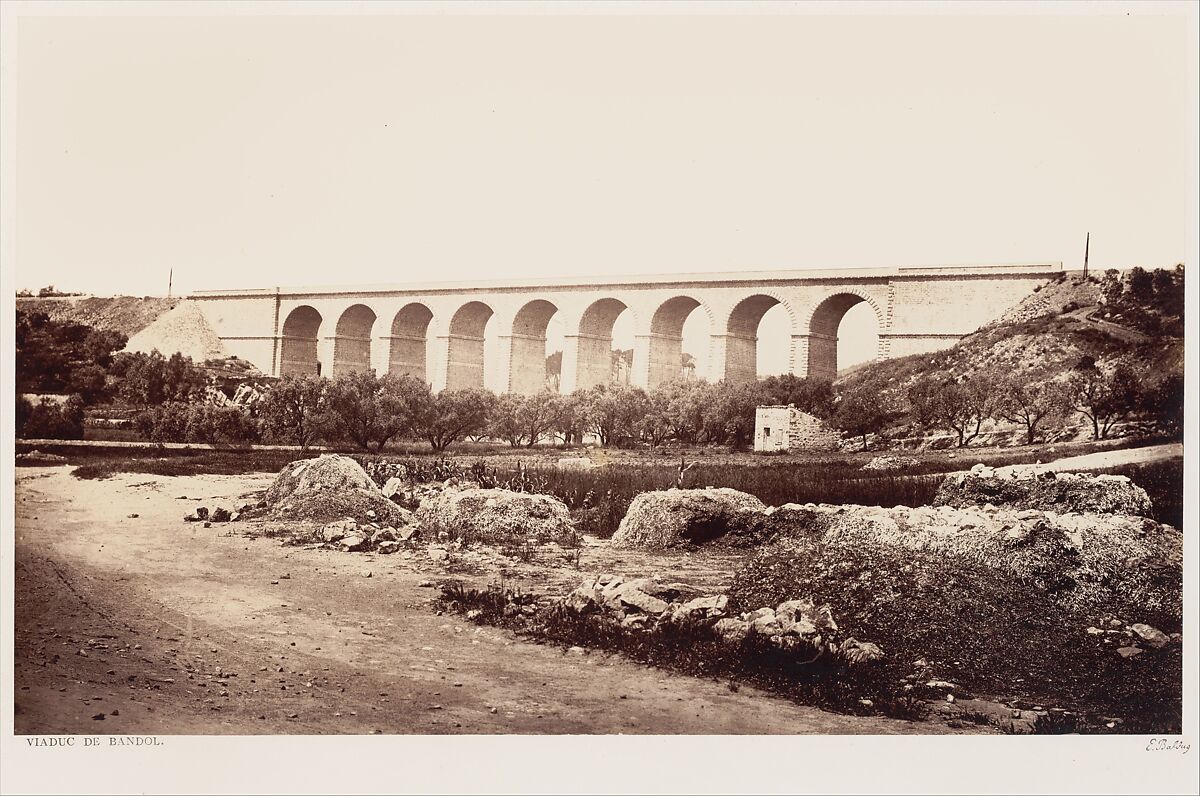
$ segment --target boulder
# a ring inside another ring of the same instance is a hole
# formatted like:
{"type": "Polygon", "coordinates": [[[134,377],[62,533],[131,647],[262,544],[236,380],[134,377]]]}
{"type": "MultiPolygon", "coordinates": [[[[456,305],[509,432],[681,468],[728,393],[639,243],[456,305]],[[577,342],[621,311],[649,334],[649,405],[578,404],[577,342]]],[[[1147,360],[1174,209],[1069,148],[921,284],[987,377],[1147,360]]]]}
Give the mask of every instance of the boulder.
{"type": "Polygon", "coordinates": [[[727,643],[731,645],[740,644],[750,633],[750,624],[744,620],[735,618],[721,618],[713,626],[713,631],[727,643]]]}
{"type": "Polygon", "coordinates": [[[358,523],[352,519],[347,519],[329,523],[322,529],[322,538],[325,542],[330,543],[337,542],[351,534],[356,534],[358,531],[358,523]]]}
{"type": "Polygon", "coordinates": [[[674,489],[641,493],[633,500],[612,540],[613,547],[630,548],[667,548],[703,544],[718,539],[744,544],[751,536],[764,515],[767,507],[755,496],[727,488],[674,489]]]}
{"type": "Polygon", "coordinates": [[[649,578],[628,581],[616,580],[602,587],[599,594],[599,599],[602,605],[617,612],[633,611],[658,616],[668,608],[667,602],[646,592],[653,585],[649,578]]]}
{"type": "Polygon", "coordinates": [[[221,523],[231,521],[232,513],[227,509],[223,507],[218,507],[213,510],[209,518],[213,522],[221,523]]]}
{"type": "Polygon", "coordinates": [[[351,533],[340,539],[338,543],[342,550],[354,552],[365,550],[368,545],[368,541],[366,537],[358,533],[351,533]]]}
{"type": "Polygon", "coordinates": [[[501,489],[468,488],[444,491],[423,503],[415,516],[415,521],[424,538],[435,538],[444,533],[448,539],[470,543],[479,542],[500,544],[560,542],[574,544],[578,539],[569,511],[561,501],[552,496],[517,492],[501,489]]]}
{"type": "Polygon", "coordinates": [[[398,496],[403,499],[407,484],[402,478],[393,477],[388,479],[381,490],[384,497],[392,500],[396,500],[398,496]]]}
{"type": "Polygon", "coordinates": [[[879,660],[884,657],[882,649],[875,644],[868,642],[861,642],[851,637],[844,640],[839,646],[839,650],[844,658],[853,665],[859,665],[879,660]]]}
{"type": "Polygon", "coordinates": [[[1149,625],[1142,623],[1138,623],[1130,626],[1130,630],[1142,640],[1157,649],[1167,646],[1171,640],[1169,636],[1161,631],[1149,625]]]}
{"type": "Polygon", "coordinates": [[[1119,514],[1148,517],[1152,514],[1151,500],[1145,491],[1124,476],[1052,472],[1033,466],[1017,466],[995,469],[978,463],[970,472],[952,474],[943,481],[932,504],[961,507],[990,504],[994,506],[1060,512],[1119,514]]]}

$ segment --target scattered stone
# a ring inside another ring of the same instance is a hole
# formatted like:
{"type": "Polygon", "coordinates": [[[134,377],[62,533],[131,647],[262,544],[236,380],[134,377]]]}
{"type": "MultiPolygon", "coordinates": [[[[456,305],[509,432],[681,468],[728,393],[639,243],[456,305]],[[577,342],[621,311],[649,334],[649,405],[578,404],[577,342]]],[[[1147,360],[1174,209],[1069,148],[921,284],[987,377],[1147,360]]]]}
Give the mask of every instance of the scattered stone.
{"type": "Polygon", "coordinates": [[[131,519],[138,518],[140,514],[134,513],[130,514],[126,516],[131,519]]]}
{"type": "Polygon", "coordinates": [[[210,521],[220,523],[229,522],[232,515],[230,511],[223,507],[219,507],[214,509],[210,517],[210,521]]]}
{"type": "Polygon", "coordinates": [[[1124,658],[1130,658],[1142,654],[1144,650],[1135,646],[1125,646],[1117,649],[1117,653],[1124,658]]]}
{"type": "Polygon", "coordinates": [[[1168,645],[1171,641],[1170,637],[1161,631],[1149,625],[1142,623],[1138,623],[1130,626],[1130,630],[1143,640],[1156,649],[1160,649],[1168,645]]]}

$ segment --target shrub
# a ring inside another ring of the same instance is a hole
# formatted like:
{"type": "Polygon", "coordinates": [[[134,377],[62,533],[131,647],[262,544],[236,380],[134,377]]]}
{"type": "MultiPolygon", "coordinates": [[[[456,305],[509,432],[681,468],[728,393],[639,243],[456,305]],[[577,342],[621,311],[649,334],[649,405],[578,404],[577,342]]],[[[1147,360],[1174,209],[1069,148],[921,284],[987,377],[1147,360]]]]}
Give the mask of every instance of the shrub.
{"type": "Polygon", "coordinates": [[[35,405],[22,398],[18,405],[18,417],[24,413],[23,423],[19,420],[19,436],[28,439],[83,439],[84,404],[81,397],[74,395],[61,404],[45,396],[35,405]],[[27,409],[20,409],[21,402],[26,405],[27,409]]]}
{"type": "Polygon", "coordinates": [[[244,409],[235,406],[221,407],[206,403],[169,402],[143,412],[135,420],[138,429],[152,442],[165,443],[250,444],[258,440],[258,430],[254,421],[244,409]]]}

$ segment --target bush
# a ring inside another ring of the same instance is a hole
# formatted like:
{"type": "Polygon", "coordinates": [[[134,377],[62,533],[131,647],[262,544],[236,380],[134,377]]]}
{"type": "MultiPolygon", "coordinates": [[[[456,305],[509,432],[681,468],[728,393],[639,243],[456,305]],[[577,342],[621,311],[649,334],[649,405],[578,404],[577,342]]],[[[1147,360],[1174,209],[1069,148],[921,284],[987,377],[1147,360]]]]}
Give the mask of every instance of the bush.
{"type": "Polygon", "coordinates": [[[27,439],[83,439],[84,402],[80,396],[74,395],[61,404],[49,398],[43,397],[36,406],[23,398],[18,401],[18,420],[19,436],[27,439]]]}
{"type": "Polygon", "coordinates": [[[234,406],[221,407],[205,403],[170,402],[143,412],[136,419],[137,428],[152,442],[165,443],[250,444],[258,440],[258,428],[254,421],[244,409],[234,406]]]}

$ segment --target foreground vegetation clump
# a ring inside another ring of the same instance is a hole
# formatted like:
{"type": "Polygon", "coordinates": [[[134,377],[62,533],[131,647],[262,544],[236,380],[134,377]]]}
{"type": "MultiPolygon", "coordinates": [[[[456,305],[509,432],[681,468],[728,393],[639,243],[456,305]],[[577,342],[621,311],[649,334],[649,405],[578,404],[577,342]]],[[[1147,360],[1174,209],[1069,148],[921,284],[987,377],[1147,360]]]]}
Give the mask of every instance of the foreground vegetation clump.
{"type": "Polygon", "coordinates": [[[579,539],[566,506],[560,501],[548,495],[521,493],[503,489],[448,489],[424,501],[416,515],[416,521],[427,538],[444,538],[467,545],[478,542],[501,545],[509,545],[527,542],[534,544],[550,542],[577,546],[579,539]]]}

